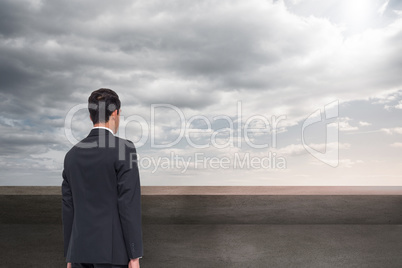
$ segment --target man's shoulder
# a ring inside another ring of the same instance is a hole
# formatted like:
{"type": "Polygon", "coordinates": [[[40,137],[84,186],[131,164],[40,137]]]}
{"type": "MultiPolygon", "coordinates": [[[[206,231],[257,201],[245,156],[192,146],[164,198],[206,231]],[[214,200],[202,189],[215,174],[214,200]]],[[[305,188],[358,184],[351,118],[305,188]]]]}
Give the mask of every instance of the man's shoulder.
{"type": "Polygon", "coordinates": [[[119,145],[118,147],[120,148],[125,147],[132,148],[130,149],[136,150],[135,145],[131,140],[124,138],[120,138],[122,137],[115,136],[116,140],[119,145]]]}
{"type": "MultiPolygon", "coordinates": [[[[108,140],[109,139],[107,139],[100,143],[102,143],[104,147],[103,148],[113,149],[117,150],[119,149],[128,147],[129,148],[136,149],[134,144],[131,140],[127,139],[117,136],[113,136],[113,138],[108,140]]],[[[68,157],[70,155],[74,155],[78,151],[81,149],[97,149],[97,150],[101,148],[99,141],[94,140],[90,140],[86,137],[78,142],[69,149],[64,157],[68,157]]]]}
{"type": "Polygon", "coordinates": [[[133,142],[131,140],[123,138],[118,136],[114,136],[115,138],[123,142],[127,142],[133,144],[133,142]]]}
{"type": "Polygon", "coordinates": [[[71,147],[66,153],[64,157],[64,166],[66,166],[66,163],[70,162],[74,157],[75,145],[71,147]]]}
{"type": "Polygon", "coordinates": [[[131,140],[117,136],[114,136],[115,140],[120,143],[124,144],[128,144],[132,145],[134,144],[131,140]]]}

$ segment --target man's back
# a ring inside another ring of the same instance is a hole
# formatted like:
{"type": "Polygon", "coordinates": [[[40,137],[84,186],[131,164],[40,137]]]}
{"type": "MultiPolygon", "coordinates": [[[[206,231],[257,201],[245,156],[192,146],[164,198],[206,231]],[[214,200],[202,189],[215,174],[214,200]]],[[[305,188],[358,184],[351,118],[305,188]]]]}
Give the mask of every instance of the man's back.
{"type": "Polygon", "coordinates": [[[116,137],[108,130],[104,128],[93,128],[87,137],[77,144],[65,155],[62,190],[63,200],[63,212],[64,252],[67,262],[82,263],[106,263],[127,265],[130,259],[137,258],[143,256],[141,216],[141,197],[140,182],[135,148],[132,142],[116,137]]]}

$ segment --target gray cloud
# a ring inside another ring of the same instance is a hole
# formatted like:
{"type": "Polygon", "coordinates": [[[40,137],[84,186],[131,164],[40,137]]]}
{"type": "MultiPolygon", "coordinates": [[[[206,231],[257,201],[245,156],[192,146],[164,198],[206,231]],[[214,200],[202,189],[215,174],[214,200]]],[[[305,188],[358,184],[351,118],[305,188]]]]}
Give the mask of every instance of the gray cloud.
{"type": "MultiPolygon", "coordinates": [[[[354,26],[348,21],[349,29],[342,29],[343,14],[347,1],[320,2],[307,0],[298,1],[221,1],[217,2],[203,1],[48,1],[4,1],[0,3],[0,116],[2,155],[22,156],[51,149],[65,150],[68,146],[63,135],[64,119],[67,113],[74,105],[86,102],[91,91],[101,87],[110,87],[120,94],[125,111],[134,112],[146,116],[152,103],[169,103],[192,113],[205,114],[227,114],[235,109],[236,101],[242,100],[247,114],[287,114],[289,119],[300,121],[311,112],[332,100],[339,99],[345,102],[373,97],[386,90],[396,91],[401,88],[402,19],[392,10],[402,8],[396,1],[391,1],[381,17],[376,10],[384,1],[375,1],[370,8],[370,22],[363,27],[354,26]]],[[[84,115],[77,126],[82,129],[91,122],[84,115]]],[[[369,122],[382,120],[373,114],[374,120],[364,119],[369,122]]]]}

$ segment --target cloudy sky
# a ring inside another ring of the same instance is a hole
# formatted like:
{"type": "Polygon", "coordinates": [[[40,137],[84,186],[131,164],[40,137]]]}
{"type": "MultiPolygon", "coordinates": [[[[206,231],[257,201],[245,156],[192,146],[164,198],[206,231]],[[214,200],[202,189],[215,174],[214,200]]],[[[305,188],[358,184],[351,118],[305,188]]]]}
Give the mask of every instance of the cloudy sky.
{"type": "Polygon", "coordinates": [[[145,185],[402,185],[402,2],[394,0],[332,0],[324,1],[302,0],[270,1],[257,0],[241,1],[76,1],[0,0],[0,185],[61,185],[64,155],[74,144],[88,134],[92,126],[85,105],[91,92],[102,87],[111,88],[119,94],[122,102],[122,126],[117,134],[136,143],[140,161],[141,183],[145,185]],[[187,138],[181,135],[182,125],[191,132],[187,138]],[[254,132],[244,133],[247,128],[254,128],[254,132]],[[327,152],[337,152],[326,159],[327,152]],[[274,118],[280,119],[274,128],[274,118]]]}

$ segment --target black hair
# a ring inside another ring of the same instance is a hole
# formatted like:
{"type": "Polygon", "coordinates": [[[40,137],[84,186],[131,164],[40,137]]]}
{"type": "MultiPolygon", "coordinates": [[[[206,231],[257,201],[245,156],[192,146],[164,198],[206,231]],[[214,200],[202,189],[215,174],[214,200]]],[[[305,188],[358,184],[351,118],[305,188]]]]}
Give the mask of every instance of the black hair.
{"type": "Polygon", "coordinates": [[[92,92],[88,99],[88,108],[90,115],[92,121],[94,125],[98,123],[104,123],[108,122],[111,114],[117,109],[117,113],[118,115],[121,104],[119,97],[116,92],[110,89],[105,88],[101,88],[92,92]]]}

